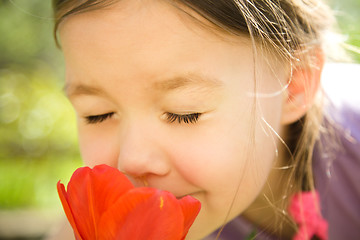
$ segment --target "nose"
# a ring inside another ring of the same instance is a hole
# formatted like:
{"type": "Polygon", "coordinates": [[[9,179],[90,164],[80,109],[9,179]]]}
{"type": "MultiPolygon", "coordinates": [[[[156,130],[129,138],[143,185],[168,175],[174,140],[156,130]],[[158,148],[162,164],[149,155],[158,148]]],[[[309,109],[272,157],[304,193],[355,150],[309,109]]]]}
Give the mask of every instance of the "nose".
{"type": "Polygon", "coordinates": [[[120,137],[119,142],[118,169],[133,178],[140,178],[152,175],[160,176],[164,176],[168,174],[170,170],[170,163],[166,155],[166,152],[162,145],[156,130],[150,126],[142,126],[133,124],[128,126],[125,130],[123,129],[119,135],[120,137]]]}

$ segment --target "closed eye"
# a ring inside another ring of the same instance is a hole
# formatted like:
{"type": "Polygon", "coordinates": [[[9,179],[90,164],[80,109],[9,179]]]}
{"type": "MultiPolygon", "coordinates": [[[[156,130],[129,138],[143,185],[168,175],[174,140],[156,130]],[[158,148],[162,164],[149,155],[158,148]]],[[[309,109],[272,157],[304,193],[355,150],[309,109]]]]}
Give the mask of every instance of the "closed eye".
{"type": "Polygon", "coordinates": [[[86,116],[85,118],[87,123],[89,124],[93,124],[100,123],[110,118],[114,115],[114,112],[112,112],[108,113],[99,115],[94,115],[86,116]]]}
{"type": "Polygon", "coordinates": [[[183,114],[183,115],[171,113],[167,112],[166,114],[167,120],[168,122],[173,123],[173,122],[184,123],[188,124],[192,123],[196,123],[201,115],[201,113],[199,113],[183,114]]]}

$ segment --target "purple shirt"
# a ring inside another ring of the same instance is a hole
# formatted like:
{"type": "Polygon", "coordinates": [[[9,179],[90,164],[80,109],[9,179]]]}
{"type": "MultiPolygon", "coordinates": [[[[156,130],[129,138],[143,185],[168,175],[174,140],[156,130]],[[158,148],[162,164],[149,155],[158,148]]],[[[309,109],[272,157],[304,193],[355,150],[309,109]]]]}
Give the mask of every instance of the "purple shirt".
{"type": "MultiPolygon", "coordinates": [[[[346,64],[330,64],[325,67],[323,75],[323,82],[324,90],[330,101],[326,104],[325,111],[325,126],[329,129],[334,131],[329,131],[321,136],[320,140],[316,146],[313,157],[313,166],[315,186],[320,195],[321,207],[321,211],[324,218],[328,221],[329,227],[329,240],[338,240],[347,239],[351,240],[360,239],[360,76],[360,65],[346,64]],[[327,135],[332,132],[332,135],[327,135]]],[[[234,240],[245,239],[257,228],[249,222],[239,216],[235,219],[226,225],[219,239],[222,240],[234,240]]],[[[256,239],[266,240],[269,239],[277,239],[277,237],[257,229],[256,239]]],[[[206,239],[215,239],[217,231],[206,239]]]]}

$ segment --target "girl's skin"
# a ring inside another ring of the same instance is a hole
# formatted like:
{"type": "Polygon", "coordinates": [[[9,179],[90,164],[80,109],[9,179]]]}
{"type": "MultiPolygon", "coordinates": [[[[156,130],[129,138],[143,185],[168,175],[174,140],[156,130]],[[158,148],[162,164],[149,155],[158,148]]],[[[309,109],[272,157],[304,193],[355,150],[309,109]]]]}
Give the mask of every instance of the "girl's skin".
{"type": "MultiPolygon", "coordinates": [[[[81,152],[86,165],[92,166],[103,163],[119,168],[137,186],[148,186],[170,191],[178,197],[190,194],[201,201],[202,209],[188,235],[189,239],[200,239],[222,225],[228,215],[228,221],[241,213],[258,225],[271,226],[273,211],[265,206],[269,205],[261,196],[266,193],[274,201],[281,198],[280,191],[286,172],[275,168],[284,165],[285,155],[282,146],[267,124],[278,134],[284,135],[286,125],[294,121],[306,112],[307,107],[298,107],[304,105],[303,92],[292,86],[275,96],[257,98],[255,107],[254,89],[261,93],[272,93],[280,90],[290,79],[290,70],[273,56],[267,56],[273,65],[268,64],[263,56],[254,56],[251,40],[247,37],[237,37],[226,35],[199,23],[210,25],[200,17],[196,20],[165,2],[152,0],[146,1],[135,1],[123,0],[109,7],[71,16],[60,25],[60,37],[66,63],[66,93],[77,111],[81,152]],[[237,196],[229,214],[229,209],[237,192],[237,196]],[[263,208],[260,213],[248,209],[263,208]],[[276,148],[280,152],[276,158],[276,148]]],[[[301,75],[295,72],[292,81],[301,75]]]]}

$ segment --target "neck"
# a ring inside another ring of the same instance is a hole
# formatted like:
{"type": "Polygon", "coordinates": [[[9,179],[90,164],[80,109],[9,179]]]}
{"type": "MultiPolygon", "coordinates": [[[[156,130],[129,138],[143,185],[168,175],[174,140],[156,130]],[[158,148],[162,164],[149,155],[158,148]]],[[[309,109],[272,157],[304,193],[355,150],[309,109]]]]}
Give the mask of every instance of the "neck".
{"type": "Polygon", "coordinates": [[[279,153],[279,158],[275,162],[274,167],[270,174],[268,179],[261,193],[249,207],[245,211],[242,216],[253,224],[269,233],[277,236],[281,239],[291,239],[296,231],[296,226],[292,220],[288,215],[287,210],[290,196],[299,190],[292,188],[293,184],[291,176],[292,168],[287,167],[288,165],[287,160],[289,156],[283,150],[281,155],[279,153]]]}

